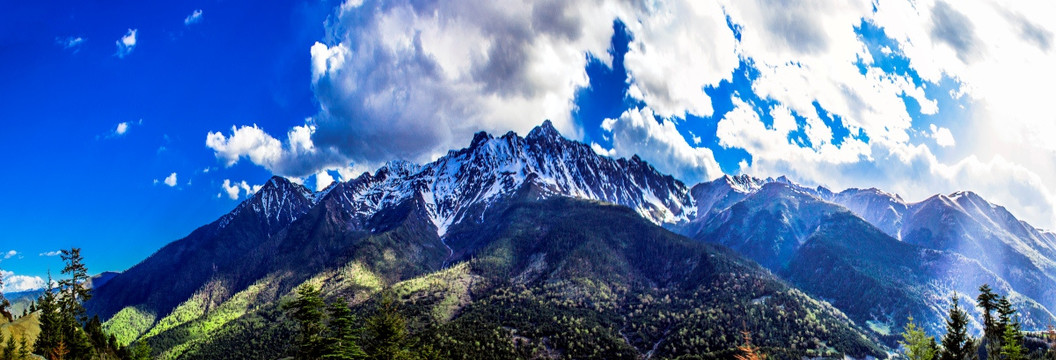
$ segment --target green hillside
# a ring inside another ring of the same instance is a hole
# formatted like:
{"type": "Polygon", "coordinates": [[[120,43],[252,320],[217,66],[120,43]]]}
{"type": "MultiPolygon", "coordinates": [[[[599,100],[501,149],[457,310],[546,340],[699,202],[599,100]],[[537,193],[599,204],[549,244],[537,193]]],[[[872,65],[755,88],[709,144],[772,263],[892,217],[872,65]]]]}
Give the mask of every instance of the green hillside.
{"type": "Polygon", "coordinates": [[[653,358],[674,358],[682,356],[728,357],[742,341],[741,330],[752,332],[755,342],[774,358],[883,356],[884,352],[866,332],[826,303],[821,303],[786,285],[762,268],[727,249],[686,239],[649,223],[625,207],[561,198],[542,201],[514,203],[477,225],[454,229],[452,236],[480,246],[471,249],[445,269],[399,281],[392,281],[395,268],[380,261],[407,240],[397,225],[393,231],[369,235],[357,243],[348,263],[303,278],[293,273],[273,273],[218,304],[211,304],[208,294],[221,284],[202,290],[145,329],[141,324],[152,315],[126,309],[106,323],[107,329],[122,329],[122,334],[138,334],[163,358],[276,358],[291,354],[295,326],[279,305],[290,300],[291,290],[305,281],[319,285],[327,298],[349,302],[360,319],[370,316],[382,291],[391,291],[399,302],[399,312],[408,319],[412,350],[445,358],[586,358],[633,359],[652,354],[653,358]]]}

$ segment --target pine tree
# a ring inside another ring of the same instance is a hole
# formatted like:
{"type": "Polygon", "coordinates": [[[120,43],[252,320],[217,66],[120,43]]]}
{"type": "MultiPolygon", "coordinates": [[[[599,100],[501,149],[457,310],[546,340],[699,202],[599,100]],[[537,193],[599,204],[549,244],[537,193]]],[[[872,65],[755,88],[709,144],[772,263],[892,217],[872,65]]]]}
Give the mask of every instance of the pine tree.
{"type": "Polygon", "coordinates": [[[61,291],[63,296],[58,299],[60,311],[60,326],[63,336],[63,342],[68,350],[70,360],[88,360],[94,357],[95,350],[88,335],[82,327],[87,321],[86,311],[83,306],[83,302],[91,298],[91,291],[87,286],[88,276],[86,267],[83,263],[79,248],[72,248],[68,250],[61,250],[61,257],[66,263],[61,273],[66,274],[70,277],[59,281],[61,291]]]}
{"type": "Polygon", "coordinates": [[[1005,328],[1003,335],[1003,345],[1000,353],[1004,360],[1024,360],[1024,349],[1020,339],[1022,335],[1011,322],[1005,328]]]}
{"type": "Polygon", "coordinates": [[[391,294],[386,292],[382,296],[373,316],[367,319],[365,333],[365,348],[369,359],[379,359],[393,360],[410,358],[410,354],[406,349],[406,320],[398,311],[396,303],[391,294]]]}
{"type": "Polygon", "coordinates": [[[151,349],[144,341],[138,341],[135,346],[131,350],[131,360],[146,360],[150,359],[151,349]]]}
{"type": "Polygon", "coordinates": [[[1017,335],[1016,340],[1018,343],[1022,343],[1024,339],[1021,333],[1021,326],[1017,312],[1012,306],[1010,301],[1005,297],[1001,297],[998,302],[997,310],[999,314],[998,325],[1003,329],[1008,326],[1012,326],[1016,332],[1017,335]]]}
{"type": "Polygon", "coordinates": [[[300,324],[300,331],[296,359],[319,359],[323,351],[323,338],[325,329],[322,322],[324,314],[323,310],[324,304],[320,292],[313,284],[303,284],[297,290],[298,298],[283,307],[288,311],[292,310],[292,317],[300,324]]]}
{"type": "MultiPolygon", "coordinates": [[[[17,352],[16,344],[14,338],[14,334],[7,337],[7,340],[0,353],[0,359],[5,360],[15,360],[16,350],[17,352]]],[[[1,335],[0,338],[4,338],[1,335]]]]}
{"type": "Polygon", "coordinates": [[[996,324],[993,313],[996,310],[999,297],[993,293],[988,284],[984,284],[979,288],[980,294],[977,298],[977,306],[981,308],[982,312],[984,331],[983,341],[986,346],[987,360],[996,360],[1000,359],[1000,351],[1002,335],[1004,330],[996,324]]]}
{"type": "Polygon", "coordinates": [[[933,337],[927,335],[922,328],[917,327],[912,317],[909,317],[903,333],[902,332],[903,340],[898,342],[905,348],[903,354],[910,360],[932,360],[936,358],[937,346],[933,337]]]}
{"type": "Polygon", "coordinates": [[[321,357],[324,359],[345,360],[352,359],[362,359],[367,356],[356,342],[360,330],[354,327],[355,319],[344,300],[338,299],[328,307],[329,317],[329,335],[326,340],[326,345],[325,354],[321,357]]]}
{"type": "Polygon", "coordinates": [[[939,358],[941,360],[970,360],[975,352],[974,341],[968,336],[967,329],[968,319],[967,315],[959,306],[959,299],[955,294],[952,298],[952,305],[949,311],[949,317],[946,322],[946,333],[942,339],[943,350],[939,358]]]}
{"type": "Polygon", "coordinates": [[[61,258],[66,264],[61,273],[71,276],[68,279],[60,280],[60,289],[63,290],[64,296],[60,299],[64,312],[73,316],[78,322],[82,324],[87,322],[86,312],[83,306],[83,302],[91,299],[91,290],[86,286],[89,279],[86,266],[83,263],[83,259],[78,248],[72,248],[68,250],[61,250],[61,258]]]}
{"type": "Polygon", "coordinates": [[[40,332],[34,344],[34,353],[46,357],[50,357],[53,351],[62,341],[61,323],[55,296],[52,279],[49,271],[48,280],[45,290],[37,302],[39,306],[40,316],[40,332]]]}
{"type": "Polygon", "coordinates": [[[18,360],[25,360],[29,359],[30,351],[29,346],[27,340],[25,336],[20,338],[20,346],[18,354],[18,360]]]}

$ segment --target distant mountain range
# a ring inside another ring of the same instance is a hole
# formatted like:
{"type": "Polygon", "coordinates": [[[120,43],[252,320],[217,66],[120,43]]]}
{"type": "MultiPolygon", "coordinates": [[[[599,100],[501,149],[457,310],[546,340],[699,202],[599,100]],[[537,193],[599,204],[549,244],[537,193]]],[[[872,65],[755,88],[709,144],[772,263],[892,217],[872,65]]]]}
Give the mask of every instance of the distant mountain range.
{"type": "Polygon", "coordinates": [[[1023,310],[1026,329],[1037,328],[1056,320],[1056,235],[1035,228],[972,193],[941,194],[915,204],[875,189],[839,192],[800,186],[785,178],[724,177],[689,187],[638,158],[614,159],[598,155],[584,144],[565,139],[547,121],[523,138],[512,132],[498,138],[479,132],[467,146],[424,166],[394,160],[376,171],[314,192],[277,176],[228,214],[174,242],[97,288],[87,309],[109,321],[104,325],[124,342],[142,338],[166,356],[194,358],[223,353],[283,352],[286,341],[250,349],[246,337],[288,337],[290,329],[277,305],[305,280],[321,284],[325,295],[365,306],[384,288],[395,289],[413,317],[414,337],[452,356],[475,350],[529,357],[557,353],[613,358],[689,354],[721,354],[738,345],[742,328],[759,334],[762,345],[793,357],[837,355],[880,356],[910,315],[937,331],[952,293],[973,299],[977,286],[987,282],[1023,310]],[[585,328],[599,344],[593,353],[579,346],[585,328]]]}

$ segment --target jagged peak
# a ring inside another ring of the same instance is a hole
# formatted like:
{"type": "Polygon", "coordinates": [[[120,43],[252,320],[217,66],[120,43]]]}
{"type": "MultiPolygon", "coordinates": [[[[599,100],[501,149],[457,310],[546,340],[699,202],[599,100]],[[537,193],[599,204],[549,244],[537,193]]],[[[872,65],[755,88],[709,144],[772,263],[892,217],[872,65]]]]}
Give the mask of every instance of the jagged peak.
{"type": "Polygon", "coordinates": [[[494,138],[490,134],[484,131],[480,131],[475,133],[469,147],[474,148],[479,146],[488,141],[492,140],[494,138]]]}
{"type": "Polygon", "coordinates": [[[547,119],[540,125],[531,130],[527,136],[527,139],[558,139],[562,137],[560,133],[553,125],[551,121],[547,119]]]}
{"type": "Polygon", "coordinates": [[[743,193],[748,193],[753,192],[761,188],[765,184],[773,182],[773,179],[759,179],[746,174],[741,174],[739,175],[725,175],[721,178],[733,189],[743,193]]]}
{"type": "Polygon", "coordinates": [[[291,190],[303,196],[307,199],[311,199],[312,191],[300,184],[295,183],[287,178],[277,175],[273,175],[253,196],[262,196],[275,193],[285,193],[291,190]]]}
{"type": "Polygon", "coordinates": [[[875,195],[884,196],[894,199],[901,203],[905,202],[899,194],[894,193],[890,193],[874,187],[869,188],[848,188],[838,193],[838,195],[847,196],[860,193],[867,193],[875,195]]]}
{"type": "Polygon", "coordinates": [[[402,177],[410,176],[420,171],[422,167],[421,165],[404,160],[390,160],[375,173],[375,177],[382,177],[383,174],[390,174],[402,177]]]}

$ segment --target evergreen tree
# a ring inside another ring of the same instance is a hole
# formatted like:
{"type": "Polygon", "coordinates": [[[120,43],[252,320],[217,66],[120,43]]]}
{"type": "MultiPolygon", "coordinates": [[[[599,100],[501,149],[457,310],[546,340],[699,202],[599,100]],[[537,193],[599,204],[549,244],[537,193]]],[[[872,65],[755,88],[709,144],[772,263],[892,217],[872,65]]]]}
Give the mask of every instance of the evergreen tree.
{"type": "Polygon", "coordinates": [[[923,329],[918,327],[914,322],[912,317],[909,317],[908,321],[902,334],[903,340],[898,342],[904,347],[903,354],[910,360],[932,360],[936,358],[937,346],[934,337],[928,336],[923,329]]]}
{"type": "Polygon", "coordinates": [[[345,360],[352,359],[364,359],[366,355],[357,343],[357,339],[360,330],[354,327],[355,319],[344,300],[339,299],[328,307],[328,310],[330,319],[329,324],[329,335],[326,340],[326,345],[325,354],[321,357],[324,359],[345,360]]]}
{"type": "Polygon", "coordinates": [[[83,302],[91,299],[91,290],[86,286],[89,279],[86,266],[83,263],[83,259],[78,248],[72,248],[68,250],[61,250],[61,258],[66,264],[61,273],[69,275],[68,279],[60,280],[59,284],[64,296],[60,300],[64,312],[74,317],[78,322],[82,324],[87,322],[86,312],[83,306],[83,302]]]}
{"type": "Polygon", "coordinates": [[[981,314],[983,318],[985,337],[990,338],[995,329],[994,325],[993,312],[996,307],[997,295],[993,293],[988,284],[984,284],[979,288],[980,294],[977,298],[977,306],[981,308],[981,314]]]}
{"type": "Polygon", "coordinates": [[[946,333],[942,339],[942,344],[943,350],[939,358],[941,360],[970,360],[976,352],[974,346],[974,341],[969,337],[967,332],[968,318],[967,314],[959,308],[959,299],[955,293],[952,299],[952,305],[949,311],[949,317],[946,322],[946,333]]]}
{"type": "Polygon", "coordinates": [[[39,306],[40,316],[40,332],[34,344],[34,353],[42,356],[49,357],[62,341],[61,323],[55,296],[52,279],[49,271],[48,280],[45,290],[37,302],[39,306]]]}
{"type": "Polygon", "coordinates": [[[131,350],[131,354],[130,358],[133,360],[150,360],[151,348],[143,341],[138,341],[135,346],[131,350]]]}
{"type": "Polygon", "coordinates": [[[18,357],[19,360],[25,360],[29,359],[30,350],[25,336],[20,338],[18,357]]]}
{"type": "Polygon", "coordinates": [[[373,316],[367,319],[365,333],[365,349],[369,359],[387,360],[410,359],[410,353],[405,349],[407,335],[405,318],[398,312],[397,305],[391,294],[386,291],[382,296],[373,316]]]}
{"type": "Polygon", "coordinates": [[[1003,328],[1010,326],[1012,326],[1016,333],[1016,342],[1022,344],[1024,339],[1021,330],[1022,330],[1018,315],[1015,313],[1017,312],[1012,306],[1009,300],[1005,297],[1001,297],[998,302],[997,309],[999,315],[998,324],[1003,328]]]}
{"type": "Polygon", "coordinates": [[[15,360],[15,357],[17,349],[16,344],[14,338],[14,334],[10,334],[7,338],[7,340],[0,353],[0,360],[15,360]]]}
{"type": "Polygon", "coordinates": [[[87,285],[88,280],[87,269],[80,254],[80,248],[72,248],[68,250],[61,250],[61,258],[66,262],[62,272],[70,277],[59,281],[60,289],[62,295],[58,300],[60,315],[60,325],[63,336],[63,342],[69,354],[69,359],[76,360],[89,360],[93,358],[95,352],[91,340],[84,330],[83,325],[87,323],[86,311],[83,306],[83,302],[91,298],[91,292],[87,285]]]}
{"type": "Polygon", "coordinates": [[[1003,335],[1003,345],[1000,353],[1004,360],[1024,360],[1024,349],[1021,340],[1019,340],[1022,335],[1011,322],[1010,324],[1006,325],[1003,335]]]}
{"type": "Polygon", "coordinates": [[[324,304],[319,291],[313,284],[303,284],[297,290],[298,298],[283,307],[288,311],[292,311],[293,318],[299,323],[300,329],[296,359],[318,359],[322,356],[324,344],[323,339],[325,329],[322,322],[324,314],[323,312],[324,304]]]}
{"type": "Polygon", "coordinates": [[[984,328],[983,341],[986,347],[987,360],[995,360],[1000,359],[1000,355],[1001,341],[1004,329],[998,326],[993,316],[994,311],[996,310],[999,297],[993,293],[988,284],[984,284],[979,288],[980,294],[977,298],[977,306],[981,308],[984,328]]]}

